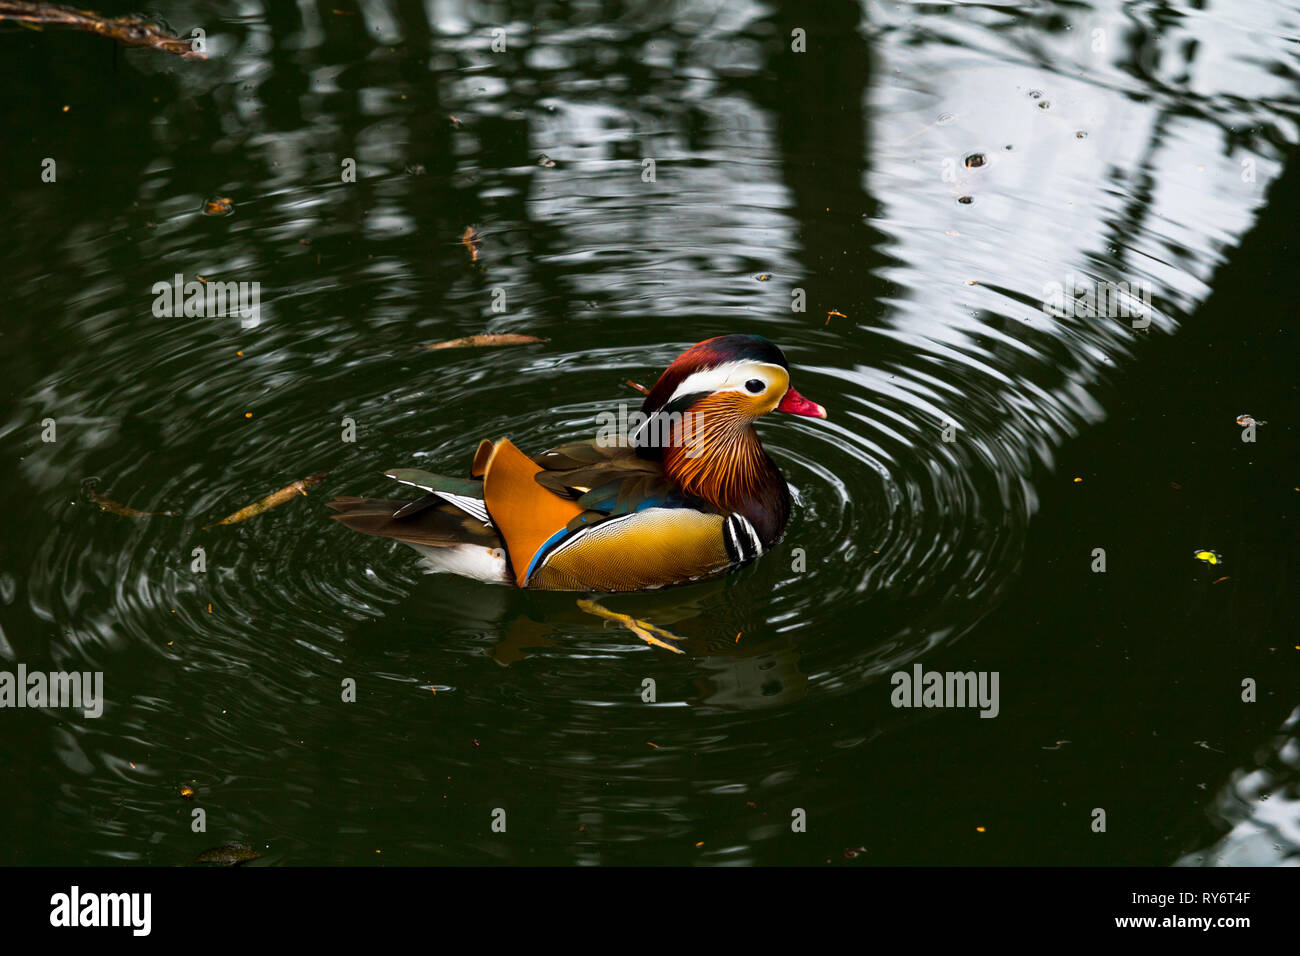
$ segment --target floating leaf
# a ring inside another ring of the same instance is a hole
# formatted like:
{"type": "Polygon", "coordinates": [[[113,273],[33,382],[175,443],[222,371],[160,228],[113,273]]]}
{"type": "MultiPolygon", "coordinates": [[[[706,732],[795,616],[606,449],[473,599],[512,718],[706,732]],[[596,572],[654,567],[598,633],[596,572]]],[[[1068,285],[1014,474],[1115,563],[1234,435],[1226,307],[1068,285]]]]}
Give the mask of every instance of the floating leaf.
{"type": "Polygon", "coordinates": [[[260,857],[252,848],[242,844],[233,843],[222,845],[204,850],[194,858],[193,863],[230,865],[238,865],[260,857]]]}

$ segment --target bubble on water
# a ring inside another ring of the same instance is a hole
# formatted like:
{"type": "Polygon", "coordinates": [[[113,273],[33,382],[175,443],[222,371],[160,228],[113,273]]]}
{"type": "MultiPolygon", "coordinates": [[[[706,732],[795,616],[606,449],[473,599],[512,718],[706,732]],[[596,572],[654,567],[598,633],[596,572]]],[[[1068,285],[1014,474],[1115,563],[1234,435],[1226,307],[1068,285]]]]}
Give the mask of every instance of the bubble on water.
{"type": "Polygon", "coordinates": [[[946,112],[940,114],[935,123],[940,126],[948,125],[956,119],[956,115],[946,112]]]}

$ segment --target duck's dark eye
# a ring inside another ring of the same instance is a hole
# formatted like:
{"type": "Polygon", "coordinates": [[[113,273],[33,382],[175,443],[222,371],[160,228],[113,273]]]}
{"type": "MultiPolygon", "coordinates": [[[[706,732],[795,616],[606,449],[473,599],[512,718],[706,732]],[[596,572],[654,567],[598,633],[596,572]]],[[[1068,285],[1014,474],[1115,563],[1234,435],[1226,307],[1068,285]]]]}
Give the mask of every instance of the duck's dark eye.
{"type": "Polygon", "coordinates": [[[745,387],[750,393],[757,394],[763,391],[766,387],[764,381],[757,379],[751,379],[745,383],[745,387]]]}

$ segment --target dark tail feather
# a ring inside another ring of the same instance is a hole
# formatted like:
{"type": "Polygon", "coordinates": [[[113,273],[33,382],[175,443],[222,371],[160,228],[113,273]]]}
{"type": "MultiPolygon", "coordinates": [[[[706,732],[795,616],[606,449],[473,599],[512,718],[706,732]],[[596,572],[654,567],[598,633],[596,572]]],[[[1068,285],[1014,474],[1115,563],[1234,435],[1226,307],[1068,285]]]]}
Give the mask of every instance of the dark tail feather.
{"type": "Polygon", "coordinates": [[[364,534],[395,539],[406,543],[437,547],[448,547],[466,543],[500,548],[501,540],[494,530],[450,505],[439,505],[426,508],[397,519],[393,515],[411,502],[400,499],[368,499],[356,497],[339,497],[326,504],[338,513],[332,517],[353,530],[364,534]]]}

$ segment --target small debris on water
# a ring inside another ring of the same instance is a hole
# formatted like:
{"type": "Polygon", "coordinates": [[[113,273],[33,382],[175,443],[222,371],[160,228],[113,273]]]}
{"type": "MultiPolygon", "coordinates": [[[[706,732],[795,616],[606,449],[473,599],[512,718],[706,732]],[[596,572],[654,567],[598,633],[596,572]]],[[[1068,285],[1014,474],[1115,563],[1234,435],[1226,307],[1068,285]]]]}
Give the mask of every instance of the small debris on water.
{"type": "Polygon", "coordinates": [[[241,509],[212,525],[205,526],[203,531],[214,527],[239,523],[292,500],[298,494],[306,496],[308,490],[324,479],[327,473],[318,473],[293,482],[258,501],[241,509]]]}
{"type": "Polygon", "coordinates": [[[469,250],[471,258],[471,262],[477,262],[478,257],[479,237],[476,229],[472,226],[467,226],[464,231],[461,237],[462,244],[469,250]]]}
{"type": "Polygon", "coordinates": [[[508,346],[541,343],[550,340],[529,335],[506,333],[473,335],[435,343],[425,346],[428,349],[443,349],[508,346]]]}
{"type": "Polygon", "coordinates": [[[259,858],[261,855],[248,846],[236,843],[230,843],[207,849],[194,858],[193,863],[235,866],[259,858]]]}
{"type": "Polygon", "coordinates": [[[97,479],[89,479],[86,483],[86,494],[100,506],[101,510],[124,517],[139,518],[157,516],[176,516],[180,513],[173,511],[159,512],[144,512],[122,504],[94,490],[94,484],[97,479]]]}

